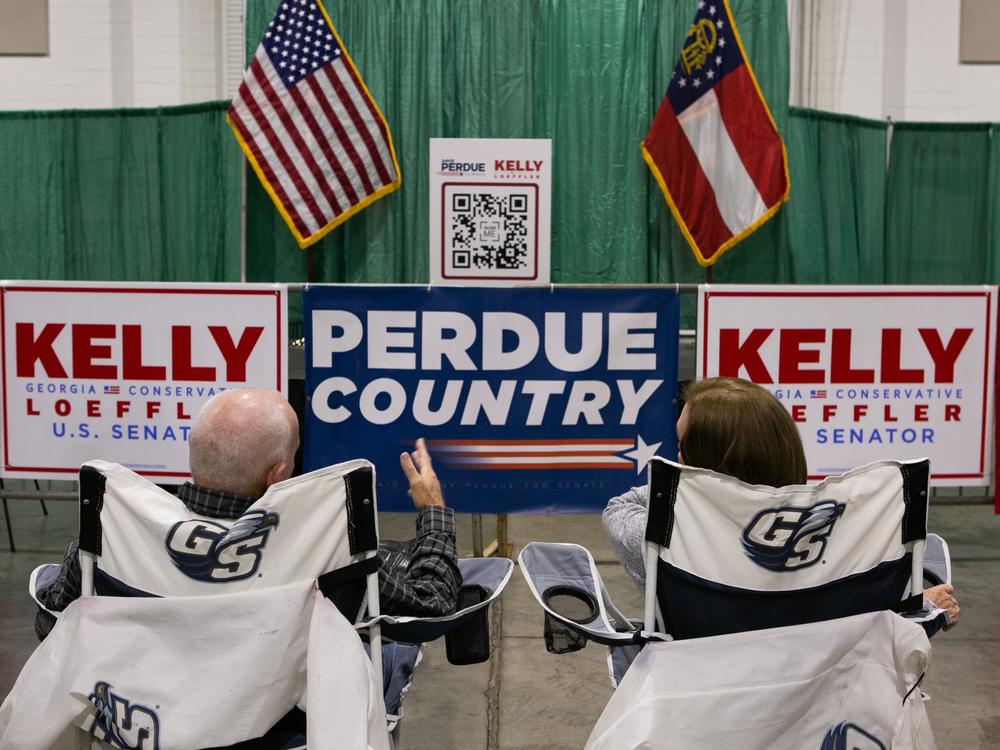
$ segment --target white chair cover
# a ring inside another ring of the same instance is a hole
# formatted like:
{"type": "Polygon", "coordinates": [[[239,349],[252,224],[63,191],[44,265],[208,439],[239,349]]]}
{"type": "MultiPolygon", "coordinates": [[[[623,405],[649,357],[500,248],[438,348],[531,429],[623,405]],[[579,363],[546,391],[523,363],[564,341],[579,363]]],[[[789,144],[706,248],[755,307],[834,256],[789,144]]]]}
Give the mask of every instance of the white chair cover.
{"type": "Polygon", "coordinates": [[[933,750],[935,746],[918,683],[928,664],[930,645],[922,628],[886,611],[836,620],[782,628],[647,645],[633,663],[594,728],[585,748],[589,750],[627,750],[645,748],[688,750],[718,750],[723,747],[744,750],[933,750]]]}
{"type": "Polygon", "coordinates": [[[86,732],[114,747],[185,750],[226,745],[260,736],[295,705],[309,713],[308,745],[311,750],[350,748],[388,749],[382,691],[355,629],[310,581],[215,596],[155,598],[84,597],[69,605],[59,625],[32,655],[0,710],[0,746],[6,750],[77,750],[86,732]]]}
{"type": "Polygon", "coordinates": [[[922,575],[911,585],[913,569],[921,573],[926,534],[928,461],[879,461],[814,484],[776,488],[750,485],[722,474],[655,458],[649,464],[650,498],[645,539],[657,547],[656,594],[664,631],[679,639],[833,619],[898,606],[913,590],[922,591],[922,575]]]}
{"type": "MultiPolygon", "coordinates": [[[[100,503],[97,529],[86,528],[87,514],[82,512],[81,549],[86,549],[88,535],[97,539],[97,581],[159,596],[195,596],[273,586],[299,580],[315,580],[324,574],[377,556],[374,520],[369,520],[370,532],[362,545],[353,538],[362,515],[375,519],[374,467],[366,460],[355,460],[324,468],[273,485],[236,520],[211,518],[194,514],[181,500],[120,465],[101,461],[88,462],[81,473],[82,480],[89,468],[104,479],[103,491],[93,500],[100,503]],[[366,475],[367,497],[351,497],[352,477],[366,475]]],[[[86,485],[80,490],[84,501],[88,501],[86,485]]]]}

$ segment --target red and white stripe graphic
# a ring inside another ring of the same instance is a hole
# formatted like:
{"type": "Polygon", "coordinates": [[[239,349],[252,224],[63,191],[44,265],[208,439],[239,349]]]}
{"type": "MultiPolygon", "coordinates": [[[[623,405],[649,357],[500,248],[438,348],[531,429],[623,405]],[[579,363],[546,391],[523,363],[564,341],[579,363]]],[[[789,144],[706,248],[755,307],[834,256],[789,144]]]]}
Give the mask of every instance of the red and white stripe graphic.
{"type": "Polygon", "coordinates": [[[617,454],[634,448],[635,442],[631,439],[540,439],[536,440],[438,440],[428,442],[433,455],[444,463],[470,469],[510,470],[593,469],[632,469],[634,462],[617,454]]]}

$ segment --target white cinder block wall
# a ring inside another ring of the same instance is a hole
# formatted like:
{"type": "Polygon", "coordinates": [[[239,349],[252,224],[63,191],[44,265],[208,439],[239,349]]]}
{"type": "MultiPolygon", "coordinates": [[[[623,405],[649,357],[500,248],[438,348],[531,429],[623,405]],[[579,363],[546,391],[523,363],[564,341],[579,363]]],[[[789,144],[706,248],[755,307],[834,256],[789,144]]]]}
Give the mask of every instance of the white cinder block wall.
{"type": "MultiPolygon", "coordinates": [[[[0,106],[1,110],[164,106],[227,98],[234,92],[224,90],[223,51],[227,30],[233,38],[233,29],[222,28],[224,24],[242,24],[242,14],[229,6],[242,7],[242,0],[49,0],[49,56],[0,56],[0,106]]],[[[242,27],[235,34],[242,38],[242,27]]]]}
{"type": "Polygon", "coordinates": [[[900,119],[917,120],[1000,121],[1000,64],[959,64],[959,49],[960,0],[910,0],[905,4],[908,10],[905,56],[905,98],[900,119]]]}
{"type": "Polygon", "coordinates": [[[872,118],[917,121],[1000,121],[1000,65],[959,63],[961,0],[788,0],[791,43],[791,102],[796,105],[872,118]]]}
{"type": "Polygon", "coordinates": [[[108,0],[49,0],[49,56],[0,56],[0,109],[51,109],[112,106],[112,29],[111,8],[108,0]]]}
{"type": "MultiPolygon", "coordinates": [[[[242,60],[242,0],[49,0],[50,55],[42,57],[0,56],[0,110],[159,106],[228,98],[235,92],[242,60]]],[[[897,120],[1000,121],[1000,65],[964,65],[959,63],[959,35],[961,0],[788,0],[791,37],[791,102],[797,105],[874,118],[892,117],[897,120]]]]}
{"type": "Polygon", "coordinates": [[[848,0],[792,0],[789,4],[791,48],[791,102],[796,105],[829,111],[838,111],[873,117],[881,117],[884,60],[883,3],[879,0],[855,3],[848,0]]]}

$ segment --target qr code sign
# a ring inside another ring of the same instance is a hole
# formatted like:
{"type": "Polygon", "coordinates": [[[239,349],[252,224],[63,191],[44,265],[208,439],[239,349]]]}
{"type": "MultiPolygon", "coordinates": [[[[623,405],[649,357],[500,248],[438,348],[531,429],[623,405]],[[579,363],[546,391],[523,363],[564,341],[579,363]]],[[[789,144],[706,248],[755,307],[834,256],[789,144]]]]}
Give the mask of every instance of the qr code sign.
{"type": "Polygon", "coordinates": [[[529,183],[509,184],[447,183],[442,187],[443,211],[442,261],[443,275],[447,278],[476,279],[502,278],[533,279],[537,277],[537,232],[538,190],[536,185],[529,183]]]}

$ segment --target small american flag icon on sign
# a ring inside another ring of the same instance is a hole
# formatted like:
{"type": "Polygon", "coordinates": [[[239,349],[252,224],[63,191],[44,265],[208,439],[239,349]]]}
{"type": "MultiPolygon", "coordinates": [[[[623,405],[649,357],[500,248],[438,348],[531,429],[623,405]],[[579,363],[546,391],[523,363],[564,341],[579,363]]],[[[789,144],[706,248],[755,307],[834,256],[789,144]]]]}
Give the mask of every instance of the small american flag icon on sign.
{"type": "Polygon", "coordinates": [[[105,385],[103,389],[104,394],[109,395],[120,395],[120,387],[116,385],[114,386],[109,385],[105,385]]]}
{"type": "Polygon", "coordinates": [[[827,398],[827,390],[823,389],[810,389],[810,397],[815,399],[820,398],[827,398]]]}

